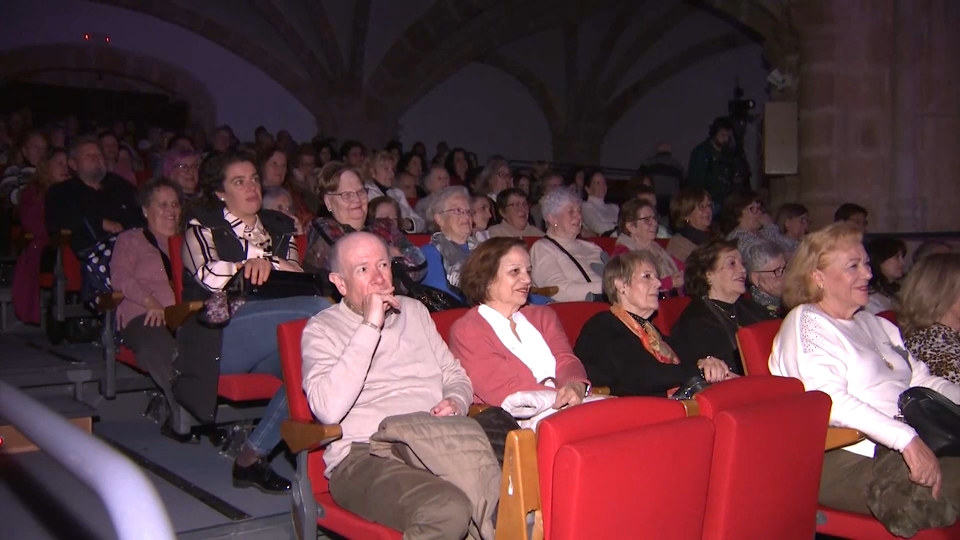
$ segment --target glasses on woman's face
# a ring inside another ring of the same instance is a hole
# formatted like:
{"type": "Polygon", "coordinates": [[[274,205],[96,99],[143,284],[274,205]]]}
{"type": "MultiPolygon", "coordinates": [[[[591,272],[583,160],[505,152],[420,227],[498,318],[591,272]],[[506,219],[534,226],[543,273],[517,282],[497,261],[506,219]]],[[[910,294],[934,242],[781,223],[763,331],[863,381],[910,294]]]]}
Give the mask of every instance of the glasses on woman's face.
{"type": "Polygon", "coordinates": [[[513,208],[518,210],[529,209],[529,203],[526,201],[519,201],[517,202],[511,203],[504,205],[508,208],[513,208]]]}
{"type": "Polygon", "coordinates": [[[346,191],[330,193],[327,195],[334,196],[339,196],[343,201],[348,202],[353,202],[359,200],[364,200],[368,198],[367,191],[364,189],[354,191],[346,191]]]}
{"type": "Polygon", "coordinates": [[[441,214],[446,213],[450,213],[456,216],[465,216],[463,215],[471,216],[475,213],[470,209],[458,208],[453,208],[437,212],[441,214]]]}
{"type": "Polygon", "coordinates": [[[509,178],[513,178],[513,174],[510,171],[506,170],[502,170],[497,173],[499,177],[505,179],[509,178]]]}
{"type": "Polygon", "coordinates": [[[641,222],[647,225],[658,223],[659,219],[657,215],[653,215],[649,216],[643,217],[639,217],[635,220],[638,222],[641,222]]]}
{"type": "Polygon", "coordinates": [[[759,274],[766,273],[772,273],[776,277],[782,277],[786,269],[786,266],[780,266],[775,269],[771,270],[761,271],[755,271],[753,272],[759,274]]]}

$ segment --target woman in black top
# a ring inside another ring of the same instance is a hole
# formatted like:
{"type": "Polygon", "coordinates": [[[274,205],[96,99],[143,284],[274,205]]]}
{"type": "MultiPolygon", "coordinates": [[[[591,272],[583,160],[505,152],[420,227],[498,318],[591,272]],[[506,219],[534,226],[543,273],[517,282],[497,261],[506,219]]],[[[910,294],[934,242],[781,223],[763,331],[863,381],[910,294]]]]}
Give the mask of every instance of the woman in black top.
{"type": "Polygon", "coordinates": [[[610,387],[612,396],[666,396],[669,390],[680,386],[702,371],[708,382],[716,382],[734,376],[723,361],[709,356],[699,357],[678,356],[649,320],[658,308],[660,285],[655,262],[649,254],[643,251],[633,251],[615,257],[609,261],[604,270],[603,281],[604,291],[613,304],[609,311],[598,313],[585,324],[575,345],[575,353],[581,360],[593,385],[610,387]]]}
{"type": "Polygon", "coordinates": [[[694,250],[687,259],[685,271],[685,290],[693,299],[671,329],[672,342],[681,358],[697,358],[712,355],[721,359],[738,375],[743,375],[744,371],[736,343],[736,333],[738,329],[774,317],[743,297],[746,290],[746,270],[736,243],[725,240],[714,240],[694,250]]]}

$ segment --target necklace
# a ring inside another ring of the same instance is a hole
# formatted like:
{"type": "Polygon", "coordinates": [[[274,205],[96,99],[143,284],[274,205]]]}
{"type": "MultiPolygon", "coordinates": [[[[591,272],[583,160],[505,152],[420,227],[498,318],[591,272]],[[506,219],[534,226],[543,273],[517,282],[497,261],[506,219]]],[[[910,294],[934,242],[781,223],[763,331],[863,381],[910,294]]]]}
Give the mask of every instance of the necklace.
{"type": "Polygon", "coordinates": [[[737,323],[735,309],[734,307],[734,313],[730,313],[726,310],[715,300],[709,299],[714,306],[724,315],[734,322],[738,327],[741,326],[737,323]]]}

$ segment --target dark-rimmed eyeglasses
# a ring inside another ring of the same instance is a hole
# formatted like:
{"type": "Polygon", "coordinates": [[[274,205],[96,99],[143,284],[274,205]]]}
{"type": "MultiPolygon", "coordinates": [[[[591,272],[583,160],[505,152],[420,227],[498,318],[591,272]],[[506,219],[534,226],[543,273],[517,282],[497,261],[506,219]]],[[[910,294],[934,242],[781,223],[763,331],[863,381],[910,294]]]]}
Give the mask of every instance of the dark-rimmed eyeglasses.
{"type": "Polygon", "coordinates": [[[457,208],[453,208],[449,209],[437,212],[437,213],[441,214],[446,213],[451,213],[456,216],[460,216],[467,215],[471,216],[475,213],[469,209],[457,208]]]}
{"type": "Polygon", "coordinates": [[[772,273],[776,277],[782,277],[786,269],[786,266],[781,266],[773,270],[761,271],[755,271],[752,273],[772,273]]]}
{"type": "Polygon", "coordinates": [[[347,202],[351,202],[357,200],[367,199],[368,195],[366,189],[354,191],[331,192],[326,194],[332,196],[339,196],[343,201],[347,202]]]}

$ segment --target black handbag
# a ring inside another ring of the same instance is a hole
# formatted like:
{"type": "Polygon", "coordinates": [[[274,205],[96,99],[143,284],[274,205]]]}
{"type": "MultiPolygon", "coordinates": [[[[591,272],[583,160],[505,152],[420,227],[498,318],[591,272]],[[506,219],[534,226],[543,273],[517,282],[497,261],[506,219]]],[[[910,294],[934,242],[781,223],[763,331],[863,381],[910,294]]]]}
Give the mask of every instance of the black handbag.
{"type": "Polygon", "coordinates": [[[900,416],[906,423],[915,429],[921,439],[937,457],[954,456],[960,456],[960,407],[938,392],[927,387],[911,387],[899,395],[898,402],[900,416]]]}
{"type": "Polygon", "coordinates": [[[239,270],[222,290],[212,293],[205,302],[205,306],[199,317],[199,322],[207,327],[218,328],[226,325],[234,313],[248,301],[269,300],[305,296],[329,296],[333,288],[326,275],[283,271],[271,271],[267,280],[259,285],[255,285],[239,270]]]}
{"type": "Polygon", "coordinates": [[[696,375],[688,380],[669,397],[669,399],[682,400],[692,399],[694,395],[711,385],[702,375],[696,375]]]}
{"type": "Polygon", "coordinates": [[[468,307],[466,303],[446,292],[432,287],[420,284],[411,278],[408,273],[410,269],[400,260],[394,258],[391,269],[395,282],[399,282],[405,290],[404,295],[414,298],[424,304],[431,313],[452,309],[468,307]]]}

